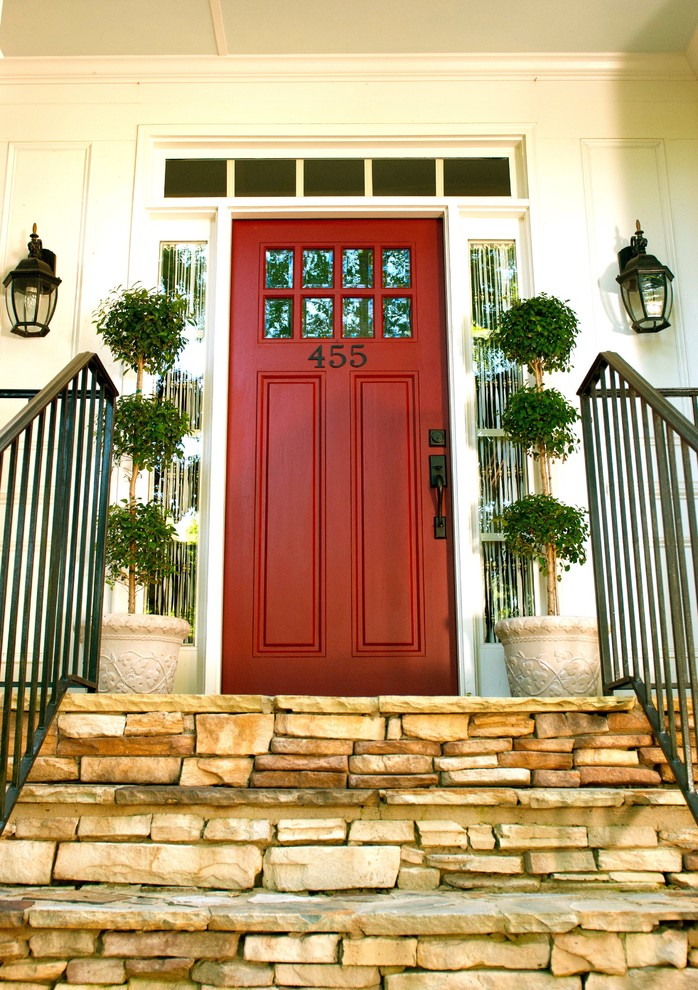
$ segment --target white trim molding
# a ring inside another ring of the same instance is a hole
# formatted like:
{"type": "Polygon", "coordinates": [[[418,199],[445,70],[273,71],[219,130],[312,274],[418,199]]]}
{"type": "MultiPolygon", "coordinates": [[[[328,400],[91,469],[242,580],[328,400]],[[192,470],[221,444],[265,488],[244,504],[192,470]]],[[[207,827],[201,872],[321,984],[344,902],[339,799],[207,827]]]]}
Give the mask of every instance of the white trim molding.
{"type": "Polygon", "coordinates": [[[695,80],[695,42],[686,53],[519,53],[346,54],[165,56],[134,57],[5,57],[1,62],[0,80],[7,84],[40,85],[59,81],[97,85],[134,82],[158,84],[179,84],[247,82],[298,81],[407,81],[411,83],[483,80],[487,81],[594,80],[695,80]]]}

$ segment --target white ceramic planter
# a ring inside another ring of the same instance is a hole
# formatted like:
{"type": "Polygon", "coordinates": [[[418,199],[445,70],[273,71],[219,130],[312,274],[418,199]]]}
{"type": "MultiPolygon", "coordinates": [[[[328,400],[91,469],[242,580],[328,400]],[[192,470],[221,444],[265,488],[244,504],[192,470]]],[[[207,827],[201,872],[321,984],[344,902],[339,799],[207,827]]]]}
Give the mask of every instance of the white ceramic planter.
{"type": "Polygon", "coordinates": [[[503,646],[510,690],[513,697],[548,697],[595,696],[601,694],[601,669],[596,620],[588,617],[540,616],[500,620],[495,626],[495,633],[503,646]]]}
{"type": "Polygon", "coordinates": [[[168,616],[146,615],[110,614],[103,616],[98,691],[105,693],[171,693],[178,661],[180,648],[190,629],[189,623],[185,620],[168,616]]]}

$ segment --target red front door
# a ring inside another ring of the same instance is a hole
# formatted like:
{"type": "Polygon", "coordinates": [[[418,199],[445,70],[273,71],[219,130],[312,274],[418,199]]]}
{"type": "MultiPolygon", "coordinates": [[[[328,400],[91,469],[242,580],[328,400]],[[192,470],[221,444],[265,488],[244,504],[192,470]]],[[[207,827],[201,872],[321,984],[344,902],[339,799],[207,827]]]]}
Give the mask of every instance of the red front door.
{"type": "Polygon", "coordinates": [[[224,581],[223,690],[227,693],[350,695],[455,693],[456,683],[450,504],[444,489],[445,538],[434,538],[438,489],[430,487],[430,455],[446,457],[448,436],[441,221],[433,220],[247,220],[234,222],[233,235],[229,452],[224,581]]]}

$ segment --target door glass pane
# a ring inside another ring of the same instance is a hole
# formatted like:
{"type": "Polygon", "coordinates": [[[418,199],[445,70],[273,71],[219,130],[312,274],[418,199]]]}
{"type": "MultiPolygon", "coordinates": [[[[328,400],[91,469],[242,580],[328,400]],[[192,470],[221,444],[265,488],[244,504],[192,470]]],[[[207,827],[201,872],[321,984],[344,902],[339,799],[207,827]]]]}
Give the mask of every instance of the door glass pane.
{"type": "Polygon", "coordinates": [[[359,298],[344,298],[342,316],[342,337],[351,338],[359,337],[370,338],[374,337],[374,315],[372,298],[361,297],[359,298]]]}
{"type": "Polygon", "coordinates": [[[387,288],[405,288],[410,286],[411,272],[410,249],[385,248],[382,253],[382,285],[387,288]]]}
{"type": "Polygon", "coordinates": [[[303,299],[302,320],[302,337],[307,338],[328,338],[333,336],[333,300],[329,298],[318,298],[308,297],[303,299]]]}
{"type": "Polygon", "coordinates": [[[373,288],[373,249],[344,249],[342,264],[342,285],[346,288],[373,288]]]}
{"type": "Polygon", "coordinates": [[[470,242],[470,267],[474,334],[492,330],[497,326],[502,314],[518,299],[517,267],[514,242],[503,241],[499,242],[470,242]]]}
{"type": "Polygon", "coordinates": [[[266,288],[293,288],[293,249],[272,249],[266,251],[265,284],[266,288]]]}
{"type": "Polygon", "coordinates": [[[288,298],[266,298],[264,306],[264,337],[270,339],[289,339],[293,337],[292,309],[292,300],[288,298]]]}
{"type": "Polygon", "coordinates": [[[484,642],[489,643],[497,643],[494,631],[494,623],[500,619],[514,616],[535,614],[535,605],[533,591],[533,579],[530,561],[515,556],[509,553],[502,541],[491,538],[482,542],[482,561],[484,580],[484,609],[485,627],[484,642]]]}
{"type": "Polygon", "coordinates": [[[168,159],[165,164],[164,196],[169,197],[225,197],[227,190],[227,161],[222,159],[168,159]]]}
{"type": "Polygon", "coordinates": [[[332,249],[326,250],[308,249],[303,251],[302,285],[306,288],[331,288],[333,284],[333,253],[332,249]]]}
{"type": "Polygon", "coordinates": [[[385,297],[383,301],[383,337],[388,338],[408,338],[412,336],[411,298],[407,297],[385,297]]]}
{"type": "MultiPolygon", "coordinates": [[[[481,430],[478,440],[478,452],[481,476],[479,514],[480,529],[483,534],[502,533],[502,511],[509,504],[519,498],[520,494],[526,490],[526,467],[525,458],[520,448],[512,444],[496,430],[487,431],[481,430]]],[[[483,352],[479,350],[477,358],[477,371],[479,377],[485,370],[481,361],[483,352]]],[[[478,381],[478,400],[482,399],[484,389],[478,381]]]]}

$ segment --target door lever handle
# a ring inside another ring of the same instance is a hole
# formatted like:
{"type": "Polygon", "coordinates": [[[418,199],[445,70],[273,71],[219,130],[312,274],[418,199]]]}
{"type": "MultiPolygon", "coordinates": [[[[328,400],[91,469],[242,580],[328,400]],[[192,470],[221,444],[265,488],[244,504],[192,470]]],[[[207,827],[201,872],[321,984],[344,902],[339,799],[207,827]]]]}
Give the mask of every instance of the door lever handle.
{"type": "Polygon", "coordinates": [[[443,514],[443,500],[444,488],[448,486],[448,479],[446,459],[445,455],[430,455],[429,459],[430,487],[437,489],[437,510],[434,520],[434,539],[446,539],[446,520],[443,514]]]}

